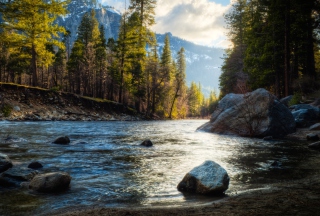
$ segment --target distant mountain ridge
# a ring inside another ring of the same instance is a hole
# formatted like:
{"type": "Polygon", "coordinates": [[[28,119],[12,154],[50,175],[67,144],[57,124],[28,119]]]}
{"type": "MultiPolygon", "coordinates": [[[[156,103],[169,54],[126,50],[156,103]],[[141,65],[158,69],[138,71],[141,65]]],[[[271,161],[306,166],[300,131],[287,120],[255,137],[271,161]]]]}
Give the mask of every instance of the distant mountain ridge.
{"type": "MultiPolygon", "coordinates": [[[[221,73],[221,66],[223,62],[224,49],[220,48],[209,47],[195,44],[180,38],[172,35],[171,33],[167,33],[170,39],[170,45],[172,53],[174,57],[180,49],[182,47],[184,47],[185,51],[187,66],[186,72],[187,76],[187,81],[189,85],[193,81],[197,83],[201,83],[202,88],[204,93],[207,95],[213,90],[218,90],[219,86],[219,77],[221,73]]],[[[161,51],[164,45],[165,34],[156,34],[157,41],[159,45],[159,49],[161,53],[161,51]]]]}

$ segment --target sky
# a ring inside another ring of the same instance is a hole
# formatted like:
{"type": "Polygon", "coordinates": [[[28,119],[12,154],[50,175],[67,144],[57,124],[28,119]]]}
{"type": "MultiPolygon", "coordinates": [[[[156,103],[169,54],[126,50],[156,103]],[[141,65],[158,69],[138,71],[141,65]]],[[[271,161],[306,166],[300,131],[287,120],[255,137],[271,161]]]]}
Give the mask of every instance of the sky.
{"type": "MultiPolygon", "coordinates": [[[[215,47],[227,48],[231,45],[226,36],[225,22],[224,21],[223,15],[230,9],[232,0],[157,0],[156,15],[156,23],[151,29],[157,33],[162,33],[170,32],[174,35],[197,44],[215,47]]],[[[116,10],[124,11],[125,7],[125,0],[101,0],[102,4],[113,6],[116,10]]],[[[127,7],[129,4],[129,0],[127,0],[127,7]]]]}

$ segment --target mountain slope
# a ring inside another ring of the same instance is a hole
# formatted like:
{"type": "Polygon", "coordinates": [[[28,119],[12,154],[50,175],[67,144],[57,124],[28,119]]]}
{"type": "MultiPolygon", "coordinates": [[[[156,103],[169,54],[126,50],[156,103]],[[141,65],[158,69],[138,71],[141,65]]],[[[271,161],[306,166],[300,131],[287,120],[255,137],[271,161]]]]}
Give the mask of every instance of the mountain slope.
{"type": "MultiPolygon", "coordinates": [[[[221,48],[215,48],[198,45],[193,43],[174,36],[170,33],[168,33],[170,40],[170,45],[174,58],[181,47],[184,47],[185,51],[187,66],[186,72],[187,76],[187,83],[190,84],[192,80],[197,83],[201,83],[203,91],[207,96],[211,90],[218,90],[219,84],[219,77],[221,73],[220,67],[223,61],[222,56],[223,58],[224,50],[221,48]]],[[[164,45],[165,34],[157,34],[157,41],[159,46],[160,53],[164,45]]]]}

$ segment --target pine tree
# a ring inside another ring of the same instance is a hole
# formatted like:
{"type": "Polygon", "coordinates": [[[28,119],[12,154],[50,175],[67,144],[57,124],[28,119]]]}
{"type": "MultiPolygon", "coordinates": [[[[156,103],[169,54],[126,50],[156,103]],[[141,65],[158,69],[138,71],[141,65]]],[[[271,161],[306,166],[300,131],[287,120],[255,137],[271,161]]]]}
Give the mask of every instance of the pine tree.
{"type": "Polygon", "coordinates": [[[173,89],[174,87],[174,93],[170,110],[169,114],[169,118],[172,118],[172,112],[174,108],[175,102],[179,95],[182,96],[182,91],[185,85],[186,73],[186,68],[185,51],[183,47],[179,50],[177,57],[176,71],[174,83],[173,89]]]}
{"type": "Polygon", "coordinates": [[[31,55],[30,68],[32,72],[32,81],[34,86],[38,85],[37,62],[41,61],[45,58],[47,58],[46,64],[52,64],[53,60],[54,54],[45,49],[47,45],[53,45],[61,48],[63,45],[58,39],[58,33],[63,33],[65,32],[64,28],[60,27],[56,24],[54,22],[57,16],[66,14],[66,9],[67,2],[55,0],[50,1],[34,0],[14,0],[6,3],[1,9],[3,21],[1,25],[5,32],[8,32],[7,37],[1,37],[1,40],[6,42],[13,46],[25,47],[30,51],[31,55]]]}

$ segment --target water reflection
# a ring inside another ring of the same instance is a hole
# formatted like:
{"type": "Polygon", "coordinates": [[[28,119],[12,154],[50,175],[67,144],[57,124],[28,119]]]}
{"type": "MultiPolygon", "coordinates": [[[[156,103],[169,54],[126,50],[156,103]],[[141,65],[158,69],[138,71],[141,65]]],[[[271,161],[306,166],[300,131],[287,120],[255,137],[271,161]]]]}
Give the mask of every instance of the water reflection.
{"type": "MultiPolygon", "coordinates": [[[[23,142],[15,143],[15,147],[2,143],[0,145],[0,152],[7,154],[14,161],[15,165],[20,164],[26,166],[33,160],[39,160],[45,167],[40,172],[63,171],[70,173],[72,177],[71,189],[66,193],[55,195],[39,195],[31,194],[26,190],[20,190],[16,192],[28,197],[35,203],[35,199],[42,203],[35,208],[34,212],[45,212],[49,205],[51,209],[58,209],[73,205],[99,205],[104,206],[143,205],[183,205],[191,202],[197,204],[210,202],[220,198],[214,198],[181,193],[175,188],[189,170],[207,160],[212,160],[218,163],[226,169],[231,179],[227,195],[231,195],[237,192],[254,188],[264,187],[268,184],[285,179],[298,178],[309,173],[306,168],[298,168],[300,163],[313,157],[312,152],[301,143],[279,142],[270,142],[254,139],[224,136],[194,131],[206,121],[200,120],[188,120],[184,121],[128,122],[0,122],[0,139],[4,139],[8,134],[23,138],[23,142]],[[60,135],[68,135],[71,140],[71,145],[65,146],[55,145],[50,142],[60,135]],[[150,139],[155,144],[150,149],[138,145],[145,139],[150,139]],[[279,161],[279,166],[270,166],[275,161],[279,161]]],[[[21,201],[12,201],[9,195],[13,192],[0,193],[0,215],[5,212],[4,206],[8,205],[16,209],[16,213],[22,212],[26,204],[21,201]]]]}

